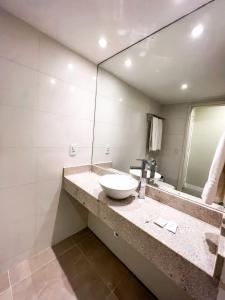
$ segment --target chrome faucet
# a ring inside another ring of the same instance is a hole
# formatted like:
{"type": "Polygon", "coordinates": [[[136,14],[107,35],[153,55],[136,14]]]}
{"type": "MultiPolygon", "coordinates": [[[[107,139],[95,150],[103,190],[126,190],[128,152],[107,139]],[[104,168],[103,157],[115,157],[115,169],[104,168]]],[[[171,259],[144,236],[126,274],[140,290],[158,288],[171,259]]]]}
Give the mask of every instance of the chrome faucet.
{"type": "Polygon", "coordinates": [[[139,169],[141,170],[140,183],[139,181],[138,192],[138,196],[140,199],[144,199],[145,197],[146,183],[149,183],[150,181],[154,181],[155,173],[157,165],[157,163],[155,159],[145,160],[147,159],[137,159],[137,160],[142,162],[141,166],[139,167],[131,166],[130,169],[139,169]],[[148,180],[147,173],[149,169],[150,171],[150,177],[148,180]]]}

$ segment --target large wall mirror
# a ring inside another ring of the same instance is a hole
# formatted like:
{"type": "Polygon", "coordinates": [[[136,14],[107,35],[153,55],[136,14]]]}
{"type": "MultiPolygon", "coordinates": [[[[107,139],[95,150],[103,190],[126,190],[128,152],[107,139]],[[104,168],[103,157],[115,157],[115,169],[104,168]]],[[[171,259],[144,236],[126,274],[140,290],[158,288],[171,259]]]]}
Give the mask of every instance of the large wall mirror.
{"type": "Polygon", "coordinates": [[[156,159],[157,165],[154,182],[160,188],[182,195],[191,195],[191,199],[201,200],[201,194],[206,181],[218,141],[225,129],[225,36],[221,34],[225,29],[225,20],[223,16],[224,2],[219,0],[211,3],[154,34],[116,55],[99,65],[98,71],[93,156],[93,163],[122,171],[138,177],[140,170],[133,167],[138,165],[137,158],[156,159]]]}

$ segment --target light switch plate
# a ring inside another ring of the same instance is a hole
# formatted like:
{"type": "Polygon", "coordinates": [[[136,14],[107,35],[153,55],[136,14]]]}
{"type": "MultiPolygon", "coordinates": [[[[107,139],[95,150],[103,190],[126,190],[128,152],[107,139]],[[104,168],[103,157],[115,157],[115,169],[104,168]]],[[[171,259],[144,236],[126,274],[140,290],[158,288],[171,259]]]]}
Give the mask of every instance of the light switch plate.
{"type": "Polygon", "coordinates": [[[70,156],[76,156],[77,154],[78,149],[78,145],[76,144],[71,144],[69,148],[69,152],[70,156]]]}

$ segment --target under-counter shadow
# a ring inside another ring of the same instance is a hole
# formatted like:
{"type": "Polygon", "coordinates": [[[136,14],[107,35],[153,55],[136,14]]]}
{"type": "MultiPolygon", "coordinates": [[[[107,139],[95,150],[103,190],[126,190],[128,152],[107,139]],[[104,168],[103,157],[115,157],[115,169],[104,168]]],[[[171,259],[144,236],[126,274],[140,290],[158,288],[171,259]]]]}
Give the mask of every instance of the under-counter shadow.
{"type": "Polygon", "coordinates": [[[146,299],[153,300],[157,299],[114,255],[89,229],[85,229],[58,244],[52,247],[66,279],[70,286],[71,296],[74,292],[74,299],[84,300],[91,299],[95,300],[108,299],[120,300],[126,299],[133,300],[146,299]]]}

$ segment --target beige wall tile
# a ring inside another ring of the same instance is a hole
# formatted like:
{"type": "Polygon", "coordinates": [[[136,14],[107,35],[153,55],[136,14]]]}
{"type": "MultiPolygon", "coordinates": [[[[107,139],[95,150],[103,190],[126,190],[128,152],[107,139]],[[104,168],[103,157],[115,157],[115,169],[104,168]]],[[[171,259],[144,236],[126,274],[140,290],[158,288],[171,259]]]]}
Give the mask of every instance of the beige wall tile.
{"type": "Polygon", "coordinates": [[[0,79],[1,83],[0,98],[0,228],[6,228],[0,234],[0,271],[4,270],[23,259],[48,246],[55,240],[59,241],[81,229],[87,225],[86,213],[81,213],[79,207],[73,206],[68,198],[60,192],[61,187],[62,171],[64,166],[73,166],[90,163],[93,128],[96,75],[96,66],[53,40],[0,9],[0,79]],[[73,157],[69,156],[69,147],[70,143],[76,143],[78,147],[77,155],[73,157]]]}
{"type": "Polygon", "coordinates": [[[0,113],[0,143],[2,147],[30,147],[34,146],[34,130],[35,126],[34,117],[34,112],[27,109],[7,106],[1,106],[0,113]]]}
{"type": "Polygon", "coordinates": [[[32,108],[35,106],[37,99],[37,72],[17,63],[10,61],[6,58],[0,57],[0,80],[1,84],[0,95],[0,104],[3,104],[13,106],[32,108]]]}
{"type": "Polygon", "coordinates": [[[94,77],[96,74],[96,68],[94,64],[78,56],[75,56],[73,52],[67,49],[53,40],[49,38],[44,35],[40,35],[40,71],[56,77],[65,81],[83,88],[87,87],[86,88],[92,91],[95,89],[95,82],[94,77]]]}
{"type": "Polygon", "coordinates": [[[32,68],[37,68],[38,60],[39,32],[33,28],[22,21],[7,13],[4,10],[0,9],[0,41],[1,39],[0,48],[0,56],[8,58],[25,65],[32,68]]]}
{"type": "Polygon", "coordinates": [[[36,178],[36,150],[33,148],[0,148],[0,166],[1,164],[0,173],[0,188],[3,188],[22,184],[26,184],[35,182],[36,178]]]}

